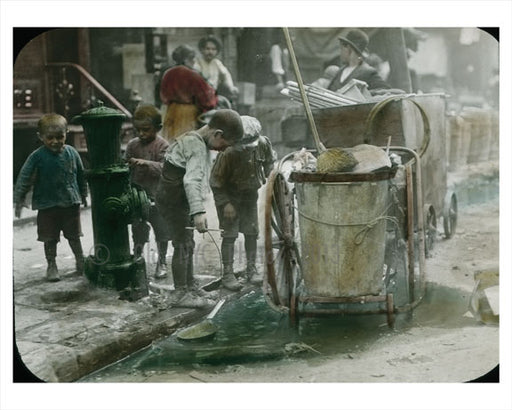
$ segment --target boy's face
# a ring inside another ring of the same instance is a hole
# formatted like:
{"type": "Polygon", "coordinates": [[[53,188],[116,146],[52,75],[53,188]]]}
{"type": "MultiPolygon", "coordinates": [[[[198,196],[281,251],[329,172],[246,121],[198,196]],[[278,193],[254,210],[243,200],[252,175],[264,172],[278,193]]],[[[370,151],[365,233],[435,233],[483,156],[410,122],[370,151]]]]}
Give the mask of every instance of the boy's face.
{"type": "Polygon", "coordinates": [[[46,147],[54,153],[58,153],[62,152],[66,140],[67,132],[67,126],[64,124],[52,124],[48,125],[42,133],[38,133],[40,139],[44,145],[46,147]]]}
{"type": "Polygon", "coordinates": [[[157,136],[158,130],[152,123],[153,122],[149,121],[134,121],[134,126],[136,130],[138,137],[142,143],[148,143],[154,140],[157,136]]]}
{"type": "Polygon", "coordinates": [[[203,56],[206,61],[209,61],[214,60],[212,59],[216,57],[218,51],[216,46],[215,43],[208,41],[203,49],[201,49],[201,52],[203,56]]]}
{"type": "Polygon", "coordinates": [[[233,144],[226,140],[223,136],[222,130],[210,128],[208,128],[209,130],[208,136],[206,140],[207,145],[210,150],[223,151],[233,144]]]}

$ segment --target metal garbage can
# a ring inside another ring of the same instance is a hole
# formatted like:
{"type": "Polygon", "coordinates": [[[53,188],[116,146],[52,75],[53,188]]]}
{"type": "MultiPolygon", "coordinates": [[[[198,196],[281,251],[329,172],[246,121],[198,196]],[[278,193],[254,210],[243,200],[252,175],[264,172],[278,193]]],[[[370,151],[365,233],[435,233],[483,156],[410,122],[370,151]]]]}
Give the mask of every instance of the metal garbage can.
{"type": "Polygon", "coordinates": [[[295,184],[299,220],[303,279],[308,294],[316,296],[335,297],[348,297],[380,294],[384,288],[383,275],[387,221],[391,219],[387,215],[389,206],[388,195],[389,182],[393,175],[393,171],[387,170],[382,172],[362,173],[331,173],[325,174],[301,172],[293,172],[290,178],[295,184]]]}

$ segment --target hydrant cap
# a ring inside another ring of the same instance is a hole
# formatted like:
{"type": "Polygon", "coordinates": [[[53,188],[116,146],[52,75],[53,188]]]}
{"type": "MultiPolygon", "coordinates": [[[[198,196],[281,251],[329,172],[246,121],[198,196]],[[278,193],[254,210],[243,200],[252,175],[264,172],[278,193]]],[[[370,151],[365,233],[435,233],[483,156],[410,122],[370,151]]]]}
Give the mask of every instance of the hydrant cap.
{"type": "Polygon", "coordinates": [[[99,101],[98,106],[88,110],[84,112],[78,116],[73,119],[73,123],[75,119],[79,121],[82,119],[101,118],[105,118],[107,117],[112,118],[112,117],[121,119],[126,117],[121,111],[111,108],[103,106],[103,102],[99,101]]]}

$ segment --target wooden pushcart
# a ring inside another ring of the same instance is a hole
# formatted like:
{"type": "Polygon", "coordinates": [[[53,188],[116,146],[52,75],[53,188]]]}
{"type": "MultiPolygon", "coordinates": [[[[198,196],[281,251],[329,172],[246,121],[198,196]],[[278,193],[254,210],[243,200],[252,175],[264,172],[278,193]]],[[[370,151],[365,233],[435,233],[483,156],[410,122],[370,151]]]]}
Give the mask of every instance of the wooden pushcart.
{"type": "MultiPolygon", "coordinates": [[[[437,236],[437,210],[442,209],[445,238],[451,237],[456,230],[457,212],[457,196],[447,189],[444,129],[444,99],[442,95],[408,96],[395,96],[376,103],[316,110],[313,114],[323,143],[328,147],[338,146],[349,147],[364,143],[380,146],[395,156],[395,166],[368,173],[319,173],[290,170],[294,152],[284,156],[270,176],[267,184],[265,218],[265,244],[266,266],[264,278],[264,293],[269,304],[278,310],[287,311],[294,321],[302,315],[357,313],[387,313],[388,325],[394,324],[394,313],[411,310],[420,302],[425,292],[425,258],[430,256],[437,236]],[[391,145],[385,146],[391,136],[391,145]]],[[[299,120],[307,127],[304,118],[292,118],[295,131],[299,120]]]]}

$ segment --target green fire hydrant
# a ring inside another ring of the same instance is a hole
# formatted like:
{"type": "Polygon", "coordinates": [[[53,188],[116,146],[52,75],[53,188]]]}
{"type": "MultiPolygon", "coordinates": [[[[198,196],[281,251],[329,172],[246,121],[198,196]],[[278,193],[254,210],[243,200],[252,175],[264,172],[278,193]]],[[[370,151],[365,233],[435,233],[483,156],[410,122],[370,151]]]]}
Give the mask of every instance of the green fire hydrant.
{"type": "Polygon", "coordinates": [[[135,258],[130,252],[128,226],[134,218],[147,219],[150,204],[145,192],[131,186],[129,180],[129,171],[121,156],[120,130],[125,115],[119,111],[106,107],[101,104],[75,117],[71,121],[82,125],[84,129],[89,157],[90,168],[86,173],[91,195],[91,205],[94,240],[94,252],[85,259],[85,275],[91,282],[100,287],[119,290],[122,299],[135,300],[147,295],[148,291],[145,262],[143,258],[135,258]]]}

